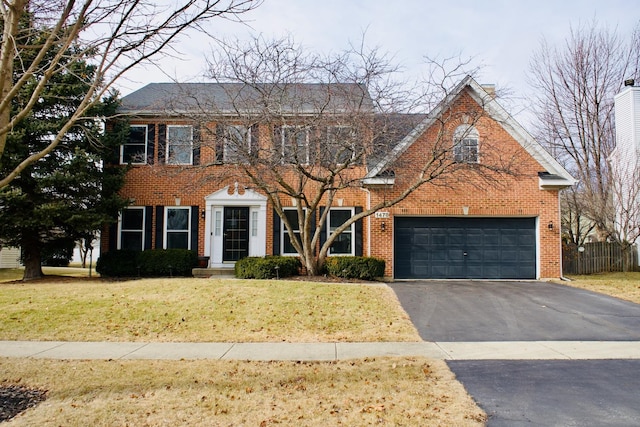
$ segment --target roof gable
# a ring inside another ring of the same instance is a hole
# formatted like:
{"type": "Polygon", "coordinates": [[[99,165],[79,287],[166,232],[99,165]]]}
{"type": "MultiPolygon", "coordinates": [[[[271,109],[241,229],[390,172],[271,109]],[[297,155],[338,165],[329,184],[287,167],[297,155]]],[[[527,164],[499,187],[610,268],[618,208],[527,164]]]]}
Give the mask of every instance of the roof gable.
{"type": "Polygon", "coordinates": [[[365,179],[365,183],[373,184],[390,182],[388,178],[381,179],[380,177],[388,168],[396,160],[426,131],[431,127],[444,110],[454,102],[462,93],[467,88],[470,95],[479,105],[483,105],[489,116],[502,126],[504,130],[520,144],[545,170],[540,176],[540,187],[544,189],[557,189],[574,185],[576,181],[513,117],[496,101],[494,97],[479,85],[471,76],[466,76],[447,97],[443,100],[414,128],[393,148],[391,152],[370,169],[365,179]]]}

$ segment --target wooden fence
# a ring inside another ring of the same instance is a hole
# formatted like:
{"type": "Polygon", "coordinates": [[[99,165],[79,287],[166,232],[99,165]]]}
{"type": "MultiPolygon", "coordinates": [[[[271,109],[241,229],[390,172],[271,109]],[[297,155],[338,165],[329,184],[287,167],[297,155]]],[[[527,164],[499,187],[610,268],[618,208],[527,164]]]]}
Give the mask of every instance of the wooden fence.
{"type": "Polygon", "coordinates": [[[586,244],[580,248],[573,244],[567,243],[563,243],[563,274],[588,274],[604,272],[625,271],[631,271],[638,270],[638,252],[636,246],[629,247],[624,252],[620,243],[598,242],[586,244]]]}

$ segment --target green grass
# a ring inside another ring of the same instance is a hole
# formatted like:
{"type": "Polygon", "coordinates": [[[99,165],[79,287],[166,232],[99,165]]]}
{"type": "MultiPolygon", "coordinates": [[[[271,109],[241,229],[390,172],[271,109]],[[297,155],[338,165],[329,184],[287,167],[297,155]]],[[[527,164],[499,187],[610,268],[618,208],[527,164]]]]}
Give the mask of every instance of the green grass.
{"type": "Polygon", "coordinates": [[[183,279],[148,279],[117,282],[113,281],[73,279],[0,284],[0,339],[13,340],[109,341],[210,342],[271,342],[286,341],[309,342],[362,341],[420,341],[419,336],[391,290],[383,285],[349,284],[332,284],[296,281],[219,279],[183,279]]]}

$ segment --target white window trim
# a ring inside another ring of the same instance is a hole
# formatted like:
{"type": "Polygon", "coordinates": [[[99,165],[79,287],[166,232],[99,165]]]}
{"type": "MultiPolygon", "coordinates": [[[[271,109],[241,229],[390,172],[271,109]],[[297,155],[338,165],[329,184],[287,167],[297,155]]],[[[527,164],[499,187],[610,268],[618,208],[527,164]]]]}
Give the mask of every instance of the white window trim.
{"type": "Polygon", "coordinates": [[[122,224],[123,220],[123,215],[121,211],[118,217],[117,243],[117,249],[122,249],[122,232],[141,231],[141,246],[140,250],[143,251],[145,246],[145,238],[146,222],[147,220],[146,215],[146,211],[144,206],[130,206],[128,207],[122,209],[124,210],[141,210],[143,219],[142,226],[142,230],[132,229],[124,229],[122,224]]]}
{"type": "MultiPolygon", "coordinates": [[[[351,252],[347,254],[340,254],[332,253],[330,247],[327,255],[332,256],[355,256],[355,221],[346,230],[341,233],[349,232],[351,236],[351,252]]],[[[327,240],[332,234],[330,228],[330,217],[332,211],[350,211],[352,218],[355,214],[355,207],[333,207],[329,209],[329,211],[326,220],[326,230],[327,240]]]]}
{"type": "MultiPolygon", "coordinates": [[[[336,143],[339,145],[344,145],[344,142],[336,141],[332,140],[331,136],[332,134],[332,129],[347,129],[351,131],[351,132],[355,132],[354,128],[352,126],[346,125],[330,125],[328,126],[327,127],[327,145],[329,146],[334,143],[336,143]]],[[[350,162],[351,161],[353,161],[355,157],[355,148],[354,150],[352,146],[350,162]]],[[[338,163],[338,165],[344,164],[346,163],[338,163]]]]}
{"type": "MultiPolygon", "coordinates": [[[[230,128],[240,129],[245,137],[241,144],[246,145],[246,150],[249,155],[253,154],[252,152],[251,137],[252,139],[251,131],[251,127],[243,125],[226,125],[224,137],[223,142],[223,163],[239,163],[241,160],[237,152],[235,153],[230,153],[229,144],[230,139],[227,129],[230,128]],[[235,158],[232,158],[232,155],[235,155],[235,158]]],[[[235,146],[236,144],[232,144],[235,146]]]]}
{"type": "Polygon", "coordinates": [[[165,157],[165,161],[167,165],[193,165],[193,135],[194,130],[192,125],[167,125],[166,134],[166,142],[165,157]],[[173,128],[189,128],[190,132],[190,146],[189,161],[183,163],[171,161],[170,156],[171,149],[170,131],[173,128]]]}
{"type": "MultiPolygon", "coordinates": [[[[292,141],[287,138],[287,129],[293,129],[296,134],[300,132],[304,132],[305,136],[305,140],[304,147],[305,150],[304,157],[302,164],[309,164],[310,158],[310,149],[309,145],[310,133],[310,128],[306,126],[292,125],[283,125],[281,128],[281,140],[282,154],[283,162],[289,164],[292,162],[287,157],[287,146],[292,145],[292,141]]],[[[297,145],[297,137],[295,140],[296,150],[299,158],[300,152],[297,150],[301,147],[297,145]]]]}
{"type": "MultiPolygon", "coordinates": [[[[142,165],[147,164],[148,148],[148,138],[149,134],[148,125],[130,125],[130,128],[139,127],[145,129],[144,148],[144,156],[141,162],[131,162],[132,165],[142,165]]],[[[129,163],[124,161],[124,150],[126,145],[142,145],[140,144],[130,144],[124,143],[120,148],[120,164],[127,164],[129,163]]]]}
{"type": "Polygon", "coordinates": [[[187,234],[187,249],[191,250],[191,233],[192,229],[191,216],[191,206],[165,206],[164,210],[163,233],[163,248],[168,250],[168,232],[183,232],[187,234]],[[168,214],[169,210],[187,210],[187,231],[179,230],[169,230],[167,226],[168,226],[168,214]]]}
{"type": "Polygon", "coordinates": [[[471,125],[459,125],[454,132],[453,151],[454,161],[461,163],[476,164],[480,163],[480,147],[479,134],[476,128],[471,125]],[[475,140],[475,162],[468,159],[465,151],[464,142],[466,140],[475,140]],[[462,160],[456,160],[459,155],[462,160]]]}
{"type": "MultiPolygon", "coordinates": [[[[282,218],[278,218],[280,219],[280,255],[285,256],[299,256],[298,252],[285,252],[285,237],[288,232],[285,224],[282,218]]],[[[297,211],[297,208],[293,207],[291,208],[283,208],[283,211],[297,211]]],[[[296,230],[300,235],[300,218],[298,218],[298,229],[297,229],[293,230],[295,235],[296,230]]],[[[303,212],[306,212],[306,208],[303,208],[303,212]]],[[[304,218],[301,219],[304,221],[304,218]]]]}

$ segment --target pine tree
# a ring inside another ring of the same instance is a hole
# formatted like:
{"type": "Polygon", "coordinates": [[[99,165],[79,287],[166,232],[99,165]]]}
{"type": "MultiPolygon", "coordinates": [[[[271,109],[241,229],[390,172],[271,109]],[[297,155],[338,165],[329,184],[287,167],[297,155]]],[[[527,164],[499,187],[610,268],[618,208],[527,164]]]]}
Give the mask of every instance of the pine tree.
{"type": "MultiPolygon", "coordinates": [[[[117,122],[113,131],[105,134],[103,118],[114,114],[118,104],[117,94],[113,93],[95,106],[88,115],[73,127],[56,150],[28,167],[8,186],[0,190],[0,240],[4,245],[21,247],[25,269],[23,281],[42,277],[41,261],[43,252],[94,234],[105,223],[115,221],[119,210],[126,204],[117,193],[123,182],[125,172],[120,168],[103,167],[105,157],[111,155],[121,143],[127,132],[127,123],[117,122]]],[[[75,60],[63,60],[57,73],[51,77],[50,82],[27,118],[14,127],[8,136],[6,149],[0,164],[0,175],[15,168],[19,161],[34,152],[42,150],[75,110],[90,86],[96,69],[91,63],[91,52],[87,52],[81,61],[77,59],[82,46],[74,46],[67,57],[75,60]]],[[[27,85],[14,100],[13,109],[18,110],[24,106],[33,91],[33,85],[27,85]]],[[[33,38],[46,38],[46,29],[23,31],[23,37],[30,37],[29,44],[35,44],[33,38]]],[[[33,84],[37,82],[39,76],[33,75],[33,84]]],[[[56,53],[53,48],[49,53],[52,57],[56,53]]]]}

